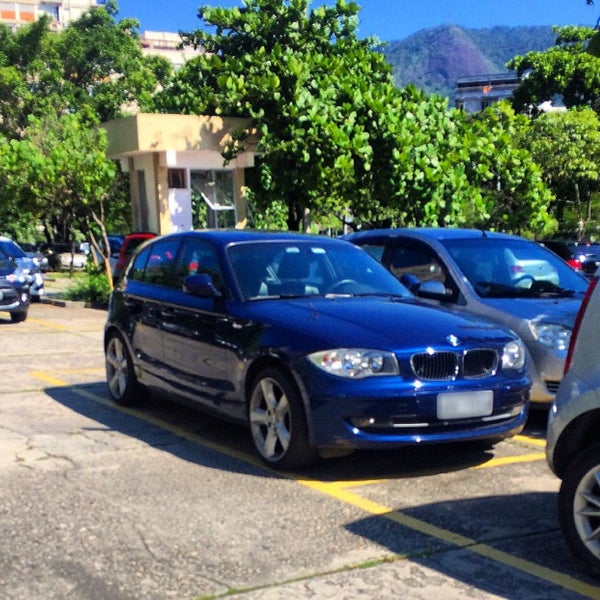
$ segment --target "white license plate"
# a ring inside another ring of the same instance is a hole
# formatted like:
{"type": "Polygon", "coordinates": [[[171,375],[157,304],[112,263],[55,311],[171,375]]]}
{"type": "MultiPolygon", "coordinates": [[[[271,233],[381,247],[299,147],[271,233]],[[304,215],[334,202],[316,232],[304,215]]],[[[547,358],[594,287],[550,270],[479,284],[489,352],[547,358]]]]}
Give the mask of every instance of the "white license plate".
{"type": "Polygon", "coordinates": [[[482,390],[478,391],[439,393],[437,399],[437,418],[443,420],[488,416],[492,414],[493,410],[493,391],[489,390],[482,390]]]}

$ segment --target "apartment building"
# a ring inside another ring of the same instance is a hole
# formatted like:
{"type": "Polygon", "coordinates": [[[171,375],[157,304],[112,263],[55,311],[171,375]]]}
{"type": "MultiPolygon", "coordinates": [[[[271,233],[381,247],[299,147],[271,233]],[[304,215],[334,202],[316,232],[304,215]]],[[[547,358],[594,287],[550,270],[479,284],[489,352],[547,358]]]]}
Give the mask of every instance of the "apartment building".
{"type": "Polygon", "coordinates": [[[455,106],[466,111],[468,113],[478,112],[499,101],[510,97],[520,82],[520,78],[516,74],[510,73],[502,73],[498,74],[492,74],[473,77],[466,77],[458,79],[455,94],[455,106]]]}
{"type": "Polygon", "coordinates": [[[78,18],[86,11],[93,7],[104,5],[106,0],[48,0],[44,1],[28,0],[11,1],[7,0],[0,0],[0,22],[14,30],[24,25],[34,22],[43,15],[48,15],[51,19],[51,29],[58,30],[64,28],[69,22],[78,18]]]}

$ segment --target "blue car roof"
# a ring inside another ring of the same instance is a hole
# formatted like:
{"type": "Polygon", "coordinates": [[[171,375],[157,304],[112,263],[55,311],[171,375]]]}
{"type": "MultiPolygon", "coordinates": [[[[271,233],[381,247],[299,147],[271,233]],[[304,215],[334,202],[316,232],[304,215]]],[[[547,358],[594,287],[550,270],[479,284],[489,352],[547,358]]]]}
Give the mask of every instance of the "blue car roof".
{"type": "Polygon", "coordinates": [[[169,234],[163,237],[184,235],[187,236],[198,236],[212,241],[224,246],[233,243],[249,241],[269,241],[273,240],[300,241],[308,241],[312,240],[322,242],[335,243],[341,241],[330,237],[294,232],[280,231],[282,232],[253,230],[196,230],[194,231],[182,232],[174,234],[169,234]]]}

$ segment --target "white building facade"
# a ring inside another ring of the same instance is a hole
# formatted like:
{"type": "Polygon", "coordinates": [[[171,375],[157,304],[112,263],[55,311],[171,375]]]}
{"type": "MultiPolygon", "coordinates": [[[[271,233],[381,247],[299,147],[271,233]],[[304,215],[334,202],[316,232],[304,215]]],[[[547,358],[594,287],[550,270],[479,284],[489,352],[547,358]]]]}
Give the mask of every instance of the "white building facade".
{"type": "Polygon", "coordinates": [[[106,0],[54,0],[50,1],[20,0],[16,1],[6,0],[0,0],[0,22],[14,30],[24,25],[33,23],[43,15],[48,15],[51,20],[51,28],[55,30],[63,29],[69,22],[77,19],[85,12],[91,8],[104,5],[106,0]]]}

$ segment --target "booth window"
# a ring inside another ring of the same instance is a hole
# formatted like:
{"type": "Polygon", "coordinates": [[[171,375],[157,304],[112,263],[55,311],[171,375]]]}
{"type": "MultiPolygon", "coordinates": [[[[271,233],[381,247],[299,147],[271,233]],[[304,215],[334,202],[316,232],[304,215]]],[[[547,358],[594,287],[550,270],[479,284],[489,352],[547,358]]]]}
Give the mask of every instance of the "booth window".
{"type": "Polygon", "coordinates": [[[177,169],[168,169],[168,187],[171,189],[183,189],[187,188],[186,181],[186,173],[185,169],[179,168],[177,169]]]}

